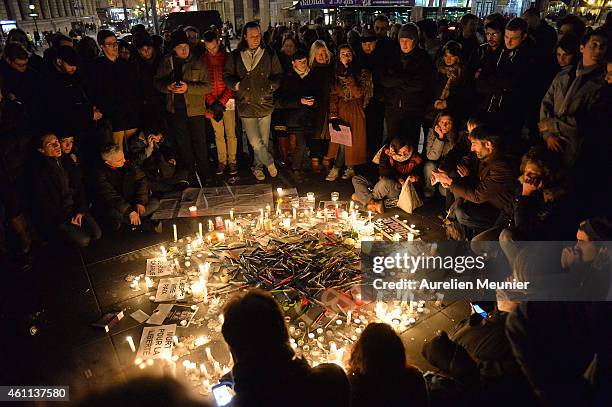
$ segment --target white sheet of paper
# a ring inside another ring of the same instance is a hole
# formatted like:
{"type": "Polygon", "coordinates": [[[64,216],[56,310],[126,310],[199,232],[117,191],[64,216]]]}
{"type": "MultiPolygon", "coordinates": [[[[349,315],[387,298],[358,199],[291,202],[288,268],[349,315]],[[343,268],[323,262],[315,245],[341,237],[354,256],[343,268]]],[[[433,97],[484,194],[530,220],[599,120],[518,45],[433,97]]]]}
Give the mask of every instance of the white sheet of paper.
{"type": "Polygon", "coordinates": [[[180,300],[184,299],[186,295],[187,281],[185,278],[177,277],[172,278],[164,278],[160,280],[156,294],[155,302],[171,301],[180,300]]]}
{"type": "Polygon", "coordinates": [[[140,323],[142,323],[147,320],[150,316],[143,311],[139,309],[130,315],[133,319],[140,323]]]}
{"type": "Polygon", "coordinates": [[[165,319],[168,315],[174,304],[160,304],[156,309],[151,316],[146,322],[147,323],[153,325],[161,325],[165,319]]]}
{"type": "Polygon", "coordinates": [[[142,334],[136,358],[140,358],[144,360],[151,359],[158,359],[165,356],[170,357],[172,352],[173,344],[173,337],[176,332],[176,324],[172,324],[170,325],[163,325],[156,327],[145,327],[142,334]]]}
{"type": "Polygon", "coordinates": [[[146,272],[146,276],[151,277],[156,277],[174,274],[174,263],[163,257],[158,258],[147,259],[146,272]]]}

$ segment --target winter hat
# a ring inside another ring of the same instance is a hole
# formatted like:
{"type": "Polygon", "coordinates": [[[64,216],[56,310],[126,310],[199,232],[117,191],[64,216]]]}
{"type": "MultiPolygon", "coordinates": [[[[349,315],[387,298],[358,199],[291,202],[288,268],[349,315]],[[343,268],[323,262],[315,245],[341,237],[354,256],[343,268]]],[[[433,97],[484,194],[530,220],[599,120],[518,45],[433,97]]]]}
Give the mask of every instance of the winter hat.
{"type": "Polygon", "coordinates": [[[364,43],[376,41],[378,39],[375,32],[370,28],[364,28],[361,33],[361,43],[364,43]]]}
{"type": "Polygon", "coordinates": [[[73,47],[67,46],[59,46],[56,57],[60,59],[69,65],[77,67],[79,66],[81,61],[79,55],[73,47]]]}
{"type": "Polygon", "coordinates": [[[414,23],[408,23],[403,25],[400,29],[398,33],[398,38],[409,38],[415,41],[418,41],[419,37],[419,33],[418,28],[414,23]]]}
{"type": "Polygon", "coordinates": [[[132,42],[134,48],[138,50],[145,46],[149,46],[153,47],[154,45],[153,41],[150,35],[146,32],[138,32],[134,34],[132,42]]]}
{"type": "Polygon", "coordinates": [[[584,221],[580,224],[579,229],[586,233],[592,241],[607,241],[612,239],[612,223],[610,220],[603,217],[593,217],[595,218],[588,219],[584,221]]]}
{"type": "Polygon", "coordinates": [[[174,49],[177,45],[182,44],[188,44],[188,39],[186,33],[182,30],[176,30],[171,33],[170,48],[174,49]]]}

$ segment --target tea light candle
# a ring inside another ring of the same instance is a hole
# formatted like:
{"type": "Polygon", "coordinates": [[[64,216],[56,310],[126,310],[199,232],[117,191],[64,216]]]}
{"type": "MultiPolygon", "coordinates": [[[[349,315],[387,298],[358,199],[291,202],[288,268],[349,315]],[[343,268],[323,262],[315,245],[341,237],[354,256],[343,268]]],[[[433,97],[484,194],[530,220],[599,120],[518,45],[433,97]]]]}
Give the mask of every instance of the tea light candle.
{"type": "Polygon", "coordinates": [[[177,228],[176,224],[173,224],[173,234],[174,242],[177,242],[178,239],[177,234],[177,228]]]}
{"type": "Polygon", "coordinates": [[[224,243],[225,241],[225,234],[220,232],[217,232],[217,237],[220,243],[224,243]]]}
{"type": "Polygon", "coordinates": [[[162,257],[166,257],[167,256],[167,252],[164,246],[162,246],[164,245],[160,246],[160,249],[162,257]]]}
{"type": "Polygon", "coordinates": [[[277,189],[277,193],[279,197],[281,197],[283,193],[283,188],[279,187],[277,189]]]}
{"type": "Polygon", "coordinates": [[[189,207],[190,215],[190,216],[194,217],[197,216],[197,207],[195,206],[191,206],[189,207]]]}
{"type": "Polygon", "coordinates": [[[126,340],[128,343],[132,352],[136,352],[136,350],[134,342],[132,337],[127,335],[126,340]]]}
{"type": "Polygon", "coordinates": [[[234,212],[233,207],[229,212],[230,220],[234,221],[232,220],[234,220],[234,212]]]}

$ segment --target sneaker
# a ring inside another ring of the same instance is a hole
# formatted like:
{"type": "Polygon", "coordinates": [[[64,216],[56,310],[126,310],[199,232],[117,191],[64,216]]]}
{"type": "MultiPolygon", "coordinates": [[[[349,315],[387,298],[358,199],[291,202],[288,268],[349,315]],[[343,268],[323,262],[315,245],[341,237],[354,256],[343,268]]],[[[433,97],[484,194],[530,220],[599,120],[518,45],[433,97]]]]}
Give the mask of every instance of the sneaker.
{"type": "Polygon", "coordinates": [[[347,167],[342,176],[342,180],[346,180],[350,179],[355,176],[355,172],[353,168],[351,167],[347,167]]]}
{"type": "Polygon", "coordinates": [[[238,174],[237,164],[235,163],[229,163],[229,173],[230,175],[234,175],[238,174]]]}
{"type": "Polygon", "coordinates": [[[217,167],[216,174],[217,175],[221,175],[225,172],[226,166],[224,163],[219,163],[217,167]]]}
{"type": "Polygon", "coordinates": [[[335,167],[333,167],[329,172],[325,179],[327,180],[325,181],[334,181],[338,179],[339,175],[339,169],[335,167]]]}
{"type": "Polygon", "coordinates": [[[271,163],[271,164],[267,166],[268,171],[271,177],[275,178],[278,174],[278,172],[274,163],[271,163]]]}
{"type": "Polygon", "coordinates": [[[266,177],[265,176],[264,172],[260,169],[255,169],[252,171],[257,181],[264,181],[266,177]]]}

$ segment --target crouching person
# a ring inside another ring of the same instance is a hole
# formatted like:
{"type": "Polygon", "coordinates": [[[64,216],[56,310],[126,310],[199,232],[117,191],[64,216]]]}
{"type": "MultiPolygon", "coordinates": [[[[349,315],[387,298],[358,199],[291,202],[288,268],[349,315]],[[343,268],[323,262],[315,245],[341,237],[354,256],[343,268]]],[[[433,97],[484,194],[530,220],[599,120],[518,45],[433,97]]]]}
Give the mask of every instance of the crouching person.
{"type": "Polygon", "coordinates": [[[88,211],[88,202],[83,184],[79,177],[71,177],[62,160],[62,149],[59,141],[55,134],[49,133],[41,136],[38,140],[37,153],[34,158],[31,173],[33,213],[34,220],[46,238],[58,236],[72,244],[81,247],[87,247],[92,240],[98,240],[101,236],[101,231],[97,223],[88,211]]]}
{"type": "Polygon", "coordinates": [[[125,160],[124,154],[117,144],[104,149],[101,154],[103,163],[99,166],[95,174],[95,189],[97,201],[101,214],[114,230],[118,230],[122,224],[129,224],[134,228],[161,233],[161,222],[154,222],[149,219],[150,215],[159,207],[159,201],[151,196],[145,173],[136,164],[125,160]]]}
{"type": "Polygon", "coordinates": [[[384,198],[398,199],[403,185],[406,182],[414,183],[419,181],[420,177],[418,175],[423,159],[411,146],[407,138],[394,137],[391,142],[383,147],[380,152],[378,161],[379,167],[379,176],[378,181],[374,184],[363,176],[357,176],[353,178],[353,185],[355,189],[352,199],[365,205],[367,210],[380,213],[384,212],[384,198]]]}
{"type": "Polygon", "coordinates": [[[177,169],[174,151],[169,141],[162,133],[161,128],[154,126],[141,132],[135,137],[131,137],[129,144],[129,156],[133,162],[143,170],[147,178],[148,183],[153,195],[158,196],[168,192],[181,191],[189,186],[187,179],[188,175],[187,171],[181,169],[177,169]]]}

